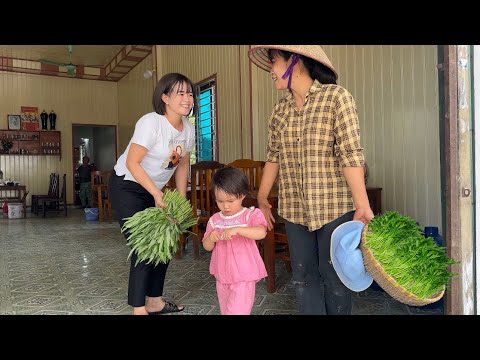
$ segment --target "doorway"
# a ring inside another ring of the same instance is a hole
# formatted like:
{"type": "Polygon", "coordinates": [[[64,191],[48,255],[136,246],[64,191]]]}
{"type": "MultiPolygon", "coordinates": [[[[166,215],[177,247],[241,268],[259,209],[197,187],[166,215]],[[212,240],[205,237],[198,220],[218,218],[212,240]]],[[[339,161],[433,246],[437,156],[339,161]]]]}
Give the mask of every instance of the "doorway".
{"type": "Polygon", "coordinates": [[[72,124],[72,141],[73,147],[72,152],[74,201],[74,205],[79,206],[81,205],[79,194],[80,192],[80,185],[78,176],[76,169],[81,165],[83,156],[88,156],[92,165],[95,170],[106,171],[113,169],[117,159],[117,129],[116,125],[80,124],[72,124]]]}

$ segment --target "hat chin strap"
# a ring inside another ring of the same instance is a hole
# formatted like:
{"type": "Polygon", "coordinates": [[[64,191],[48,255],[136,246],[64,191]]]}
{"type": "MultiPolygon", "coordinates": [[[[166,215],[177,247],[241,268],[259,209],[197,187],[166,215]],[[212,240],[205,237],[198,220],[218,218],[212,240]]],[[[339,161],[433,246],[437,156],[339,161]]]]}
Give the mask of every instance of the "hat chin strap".
{"type": "Polygon", "coordinates": [[[299,61],[300,57],[298,54],[293,54],[292,57],[292,61],[291,63],[285,72],[282,77],[282,79],[286,79],[288,77],[288,88],[290,91],[291,87],[291,83],[293,71],[293,69],[297,62],[299,61]]]}

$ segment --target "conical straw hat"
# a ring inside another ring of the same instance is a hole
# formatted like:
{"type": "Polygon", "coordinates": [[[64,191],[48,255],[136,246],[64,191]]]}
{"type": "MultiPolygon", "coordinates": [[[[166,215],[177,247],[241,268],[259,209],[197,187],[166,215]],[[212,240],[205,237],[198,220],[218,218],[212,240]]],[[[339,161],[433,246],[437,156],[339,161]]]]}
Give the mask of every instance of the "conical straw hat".
{"type": "Polygon", "coordinates": [[[248,54],[251,61],[264,70],[271,71],[271,63],[268,57],[267,49],[273,49],[284,50],[306,56],[321,63],[332,70],[338,79],[338,74],[320,45],[252,45],[252,46],[248,54]]]}

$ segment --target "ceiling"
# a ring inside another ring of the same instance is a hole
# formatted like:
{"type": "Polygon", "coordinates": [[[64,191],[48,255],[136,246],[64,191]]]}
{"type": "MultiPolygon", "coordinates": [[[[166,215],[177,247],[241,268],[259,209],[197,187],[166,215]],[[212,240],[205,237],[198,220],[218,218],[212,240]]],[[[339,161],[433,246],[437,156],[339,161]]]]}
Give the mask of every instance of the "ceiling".
{"type": "MultiPolygon", "coordinates": [[[[55,62],[64,63],[70,63],[67,45],[0,45],[0,56],[37,61],[41,59],[47,59],[55,62]]],[[[120,51],[125,45],[73,45],[72,58],[72,63],[78,65],[101,65],[106,66],[120,51]]]]}
{"type": "Polygon", "coordinates": [[[67,71],[62,67],[41,63],[40,60],[46,60],[50,63],[69,64],[70,62],[78,66],[73,77],[87,79],[113,81],[117,81],[151,53],[151,45],[72,45],[71,62],[67,45],[0,45],[0,70],[55,76],[68,76],[67,71]]]}

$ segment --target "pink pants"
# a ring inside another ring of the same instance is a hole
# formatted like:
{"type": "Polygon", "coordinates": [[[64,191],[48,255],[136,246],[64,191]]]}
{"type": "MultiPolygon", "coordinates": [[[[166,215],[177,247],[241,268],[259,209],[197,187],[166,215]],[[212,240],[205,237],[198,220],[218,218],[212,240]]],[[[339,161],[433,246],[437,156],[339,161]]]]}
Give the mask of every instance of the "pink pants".
{"type": "Polygon", "coordinates": [[[230,284],[224,284],[218,281],[216,283],[216,287],[220,308],[221,315],[250,315],[254,304],[256,283],[255,281],[249,281],[230,284]]]}

